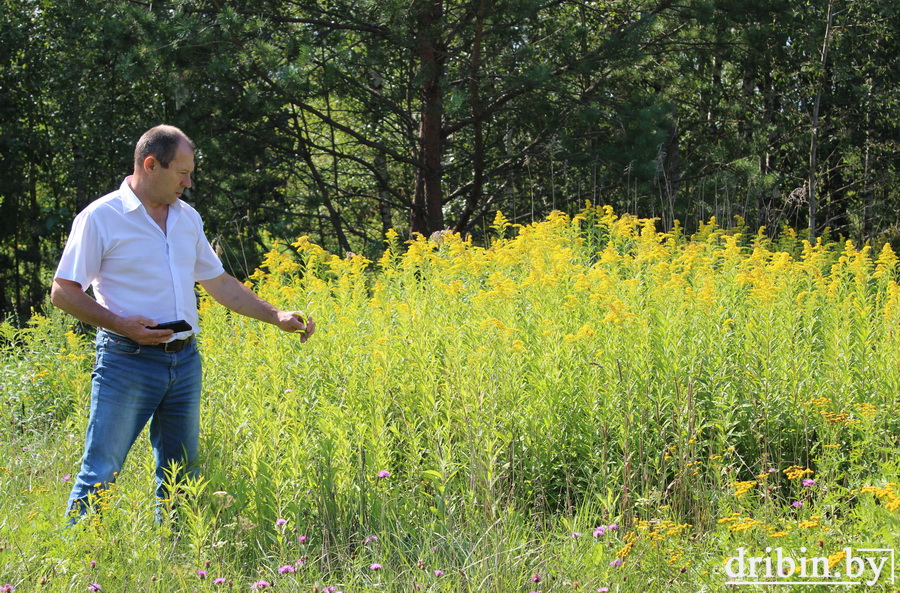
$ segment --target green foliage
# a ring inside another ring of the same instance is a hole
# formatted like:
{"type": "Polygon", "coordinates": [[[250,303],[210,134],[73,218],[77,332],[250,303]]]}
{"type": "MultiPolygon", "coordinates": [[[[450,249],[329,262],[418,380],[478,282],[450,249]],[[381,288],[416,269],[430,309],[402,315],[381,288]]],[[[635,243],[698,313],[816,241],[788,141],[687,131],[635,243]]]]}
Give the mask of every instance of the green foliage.
{"type": "Polygon", "coordinates": [[[59,315],[35,317],[27,329],[0,326],[5,346],[0,364],[0,489],[17,495],[0,497],[0,583],[52,592],[86,589],[163,591],[245,589],[265,579],[283,592],[335,586],[348,591],[568,590],[573,587],[637,592],[656,587],[677,591],[720,590],[728,579],[722,566],[742,547],[755,556],[770,547],[831,557],[845,548],[896,548],[900,492],[896,456],[899,298],[896,255],[840,243],[784,241],[796,254],[777,250],[764,233],[749,234],[741,220],[729,231],[709,221],[695,235],[656,232],[653,220],[615,215],[611,208],[587,208],[574,219],[557,213],[541,223],[516,227],[497,214],[491,247],[481,248],[450,233],[433,242],[420,237],[404,246],[391,232],[388,252],[375,264],[360,256],[336,257],[303,237],[289,248],[276,244],[253,277],[256,292],[285,307],[306,309],[317,319],[318,332],[305,344],[271,326],[233,315],[204,296],[201,302],[205,374],[201,477],[173,488],[160,525],[153,524],[153,461],[146,438],[140,437],[118,482],[97,498],[104,513],[61,531],[65,497],[78,460],[87,412],[86,345],[59,315]],[[18,409],[52,411],[52,423],[18,409]],[[42,398],[56,388],[53,408],[42,398]]]}
{"type": "Polygon", "coordinates": [[[834,0],[829,59],[821,62],[828,2],[693,1],[682,3],[615,0],[589,3],[512,0],[449,2],[320,2],[176,1],[166,3],[10,0],[0,10],[0,310],[27,318],[30,307],[41,302],[71,219],[88,202],[118,185],[129,171],[133,142],[144,129],[164,121],[183,127],[200,145],[196,185],[188,195],[205,217],[208,231],[236,276],[248,276],[268,249],[266,233],[285,242],[304,233],[333,251],[379,255],[388,229],[429,233],[451,227],[485,241],[486,216],[501,207],[516,222],[534,220],[557,208],[573,213],[586,200],[660,219],[661,227],[696,229],[700,220],[739,216],[772,234],[787,225],[798,230],[808,226],[807,181],[815,178],[820,215],[815,228],[878,243],[895,240],[897,167],[896,37],[891,27],[898,8],[891,4],[834,0]],[[810,166],[811,113],[819,94],[818,156],[810,166]],[[421,124],[426,114],[437,114],[430,138],[421,124]]]}

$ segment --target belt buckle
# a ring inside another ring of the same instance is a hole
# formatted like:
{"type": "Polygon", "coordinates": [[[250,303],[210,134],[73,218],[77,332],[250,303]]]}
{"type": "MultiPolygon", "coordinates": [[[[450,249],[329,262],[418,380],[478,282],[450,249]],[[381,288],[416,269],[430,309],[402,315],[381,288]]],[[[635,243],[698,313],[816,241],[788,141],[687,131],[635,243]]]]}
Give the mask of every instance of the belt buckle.
{"type": "Polygon", "coordinates": [[[164,348],[163,348],[166,353],[174,353],[178,352],[183,349],[189,339],[177,339],[163,344],[164,348]]]}

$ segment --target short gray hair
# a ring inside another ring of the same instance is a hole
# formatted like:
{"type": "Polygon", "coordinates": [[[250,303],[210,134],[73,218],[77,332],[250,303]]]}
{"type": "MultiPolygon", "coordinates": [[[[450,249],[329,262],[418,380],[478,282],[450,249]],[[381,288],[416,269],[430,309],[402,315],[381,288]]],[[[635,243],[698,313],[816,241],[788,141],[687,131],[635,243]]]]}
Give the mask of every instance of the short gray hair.
{"type": "Polygon", "coordinates": [[[135,166],[140,167],[146,158],[150,156],[154,156],[163,168],[167,168],[175,156],[181,142],[186,140],[192,151],[197,150],[194,142],[182,131],[176,127],[168,125],[160,125],[152,128],[143,134],[136,144],[134,156],[135,166]]]}

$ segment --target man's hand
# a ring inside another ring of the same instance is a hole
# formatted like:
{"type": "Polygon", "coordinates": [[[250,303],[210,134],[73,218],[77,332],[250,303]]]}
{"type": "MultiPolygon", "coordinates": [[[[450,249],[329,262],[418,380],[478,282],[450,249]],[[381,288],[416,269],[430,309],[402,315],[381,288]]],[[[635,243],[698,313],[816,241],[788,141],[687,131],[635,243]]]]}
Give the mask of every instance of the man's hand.
{"type": "Polygon", "coordinates": [[[102,306],[86,294],[79,283],[65,279],[55,278],[51,288],[51,303],[83,322],[94,326],[103,328],[133,340],[141,345],[156,345],[169,339],[173,334],[172,330],[150,330],[146,327],[155,325],[155,321],[147,317],[139,315],[124,317],[118,316],[102,306]]]}
{"type": "Polygon", "coordinates": [[[248,288],[227,273],[223,273],[219,277],[199,282],[203,287],[216,301],[239,314],[273,324],[286,332],[299,333],[301,342],[306,342],[315,330],[315,324],[311,317],[307,316],[301,311],[283,311],[257,296],[248,288]]]}
{"type": "Polygon", "coordinates": [[[142,345],[157,345],[171,338],[174,332],[170,329],[156,330],[149,329],[149,326],[157,325],[155,321],[143,316],[134,316],[123,318],[116,328],[112,330],[142,345]]]}
{"type": "Polygon", "coordinates": [[[301,311],[278,311],[277,316],[278,321],[276,324],[281,330],[291,333],[300,333],[300,340],[303,344],[311,337],[315,330],[315,323],[311,316],[308,316],[301,311]]]}

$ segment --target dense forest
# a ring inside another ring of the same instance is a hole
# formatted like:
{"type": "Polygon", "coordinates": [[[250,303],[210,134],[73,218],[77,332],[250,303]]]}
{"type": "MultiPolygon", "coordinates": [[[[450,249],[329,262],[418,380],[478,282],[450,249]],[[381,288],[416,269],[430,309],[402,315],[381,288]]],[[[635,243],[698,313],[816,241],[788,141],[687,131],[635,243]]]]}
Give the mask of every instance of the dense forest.
{"type": "Polygon", "coordinates": [[[587,202],[658,219],[660,231],[678,223],[689,231],[714,215],[725,226],[740,216],[749,227],[773,234],[788,226],[812,238],[826,233],[874,243],[900,239],[900,35],[899,0],[347,0],[5,0],[0,7],[0,316],[25,315],[42,301],[73,216],[90,201],[115,188],[130,171],[134,142],[149,126],[167,122],[183,128],[199,145],[195,183],[187,198],[204,216],[207,232],[232,274],[245,278],[275,241],[307,236],[332,251],[378,256],[389,228],[405,236],[451,229],[480,239],[498,209],[513,222],[529,222],[553,210],[578,211],[587,202]]]}

